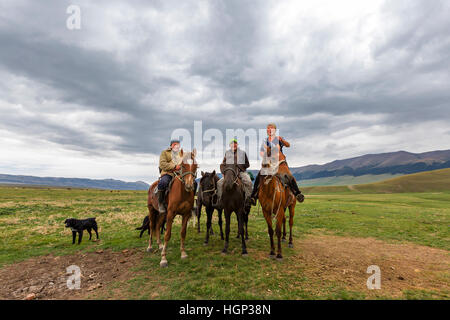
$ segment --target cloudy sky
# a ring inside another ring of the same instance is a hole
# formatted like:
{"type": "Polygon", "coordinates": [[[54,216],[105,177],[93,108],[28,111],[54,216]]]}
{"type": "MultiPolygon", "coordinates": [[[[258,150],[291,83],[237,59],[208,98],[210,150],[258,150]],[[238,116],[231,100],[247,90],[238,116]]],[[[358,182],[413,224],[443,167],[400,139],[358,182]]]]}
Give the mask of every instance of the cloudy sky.
{"type": "MultiPolygon", "coordinates": [[[[152,181],[158,175],[157,162],[160,151],[166,147],[173,131],[180,127],[193,132],[194,121],[202,121],[203,130],[216,129],[225,134],[226,128],[264,128],[268,122],[276,122],[281,135],[293,145],[285,151],[291,167],[324,162],[366,154],[403,150],[419,152],[450,148],[450,2],[445,0],[342,1],[267,1],[224,0],[220,1],[116,1],[65,1],[1,0],[0,5],[0,173],[49,176],[103,178],[152,181]],[[73,3],[81,8],[81,30],[69,30],[65,24],[70,15],[65,11],[73,3]]],[[[202,171],[218,167],[207,163],[200,163],[202,171]]],[[[256,169],[260,164],[252,160],[252,167],[256,169]]]]}

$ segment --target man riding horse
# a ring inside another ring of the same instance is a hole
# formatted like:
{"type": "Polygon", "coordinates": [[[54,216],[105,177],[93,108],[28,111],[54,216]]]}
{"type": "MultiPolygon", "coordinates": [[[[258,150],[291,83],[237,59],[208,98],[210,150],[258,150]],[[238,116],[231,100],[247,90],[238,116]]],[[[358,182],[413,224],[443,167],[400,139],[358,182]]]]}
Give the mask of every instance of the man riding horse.
{"type": "MultiPolygon", "coordinates": [[[[290,147],[290,143],[280,136],[276,136],[276,126],[273,122],[267,125],[267,137],[263,142],[260,149],[260,154],[263,159],[263,167],[260,171],[255,179],[253,190],[251,196],[252,204],[255,205],[257,200],[259,187],[262,176],[274,174],[270,172],[270,165],[265,160],[269,159],[274,159],[278,163],[273,164],[276,169],[279,164],[277,156],[278,152],[282,152],[283,147],[290,147]]],[[[288,186],[298,201],[301,202],[303,201],[304,197],[299,189],[296,181],[293,175],[289,171],[289,173],[286,177],[288,186]]]]}
{"type": "MultiPolygon", "coordinates": [[[[165,197],[166,191],[172,179],[175,175],[175,173],[181,169],[181,165],[182,159],[180,155],[180,141],[176,139],[170,141],[170,147],[166,149],[161,152],[159,162],[160,178],[158,184],[157,190],[158,202],[158,208],[160,213],[166,213],[166,206],[165,197]]],[[[194,188],[196,191],[197,184],[198,183],[194,182],[194,188]]]]}
{"type": "MultiPolygon", "coordinates": [[[[248,158],[246,152],[238,148],[238,143],[237,139],[231,139],[230,144],[230,149],[226,151],[224,158],[220,167],[222,174],[224,174],[224,170],[226,165],[232,164],[236,164],[239,171],[239,176],[244,186],[245,197],[245,201],[246,205],[250,205],[250,197],[252,190],[252,181],[246,170],[250,166],[248,158]]],[[[220,203],[223,189],[224,178],[222,177],[217,183],[218,203],[220,203]]]]}

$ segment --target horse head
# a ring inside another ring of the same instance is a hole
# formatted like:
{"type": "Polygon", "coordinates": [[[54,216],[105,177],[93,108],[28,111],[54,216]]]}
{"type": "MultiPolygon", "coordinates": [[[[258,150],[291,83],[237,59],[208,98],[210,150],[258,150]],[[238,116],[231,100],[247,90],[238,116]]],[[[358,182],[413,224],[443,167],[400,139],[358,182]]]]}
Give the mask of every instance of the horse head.
{"type": "Polygon", "coordinates": [[[198,165],[195,158],[196,156],[196,150],[195,148],[192,152],[188,152],[184,155],[183,150],[179,151],[182,158],[181,169],[181,175],[185,185],[185,188],[186,192],[190,192],[195,191],[194,188],[194,184],[196,176],[196,171],[198,167],[198,165]]]}
{"type": "Polygon", "coordinates": [[[227,164],[224,169],[223,172],[224,183],[223,184],[224,190],[230,191],[236,183],[238,178],[239,171],[237,165],[235,164],[227,164]]]}
{"type": "Polygon", "coordinates": [[[200,185],[201,187],[203,200],[206,202],[209,202],[210,197],[213,195],[216,190],[217,182],[217,178],[215,170],[214,171],[210,173],[201,171],[202,176],[200,180],[200,185]]]}

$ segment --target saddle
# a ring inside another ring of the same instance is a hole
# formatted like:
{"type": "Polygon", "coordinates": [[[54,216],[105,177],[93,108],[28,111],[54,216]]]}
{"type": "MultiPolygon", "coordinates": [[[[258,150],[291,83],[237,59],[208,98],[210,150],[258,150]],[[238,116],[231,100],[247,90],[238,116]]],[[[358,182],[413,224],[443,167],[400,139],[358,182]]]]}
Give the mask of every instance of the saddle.
{"type": "MultiPolygon", "coordinates": [[[[169,183],[168,187],[166,189],[164,194],[164,198],[166,198],[168,195],[172,185],[174,181],[174,179],[172,179],[169,183]]],[[[158,191],[158,187],[157,184],[153,191],[154,194],[156,195],[158,191]]],[[[160,179],[159,177],[158,180],[158,184],[160,180],[160,179]]]]}

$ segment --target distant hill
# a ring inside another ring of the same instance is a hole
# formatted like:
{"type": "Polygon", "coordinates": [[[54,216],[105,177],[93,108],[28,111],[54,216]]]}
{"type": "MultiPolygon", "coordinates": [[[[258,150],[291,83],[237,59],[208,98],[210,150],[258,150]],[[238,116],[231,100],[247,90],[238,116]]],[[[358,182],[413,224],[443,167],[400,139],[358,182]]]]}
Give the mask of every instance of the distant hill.
{"type": "Polygon", "coordinates": [[[380,193],[394,193],[417,192],[435,192],[450,191],[450,169],[443,169],[439,170],[436,170],[411,174],[375,183],[346,186],[327,186],[305,187],[301,189],[305,194],[318,193],[339,193],[343,192],[380,193]]]}
{"type": "Polygon", "coordinates": [[[376,154],[369,154],[357,157],[341,160],[337,160],[321,165],[311,165],[294,168],[290,168],[297,180],[307,180],[328,177],[345,176],[379,175],[382,174],[408,174],[439,169],[450,168],[450,150],[444,150],[442,151],[435,151],[416,154],[404,151],[376,154]]]}
{"type": "MultiPolygon", "coordinates": [[[[336,160],[322,165],[310,165],[299,167],[290,167],[291,171],[298,182],[300,186],[346,185],[352,184],[371,183],[408,174],[441,169],[450,168],[450,150],[444,150],[421,153],[412,153],[403,151],[375,154],[369,154],[352,158],[340,160],[336,160]]],[[[256,174],[258,170],[249,170],[256,174]]]]}
{"type": "Polygon", "coordinates": [[[54,186],[61,187],[88,188],[119,190],[147,190],[150,186],[146,183],[141,181],[133,182],[125,182],[120,180],[108,179],[99,180],[95,179],[75,178],[44,177],[43,177],[0,174],[0,184],[29,185],[54,186]]]}

